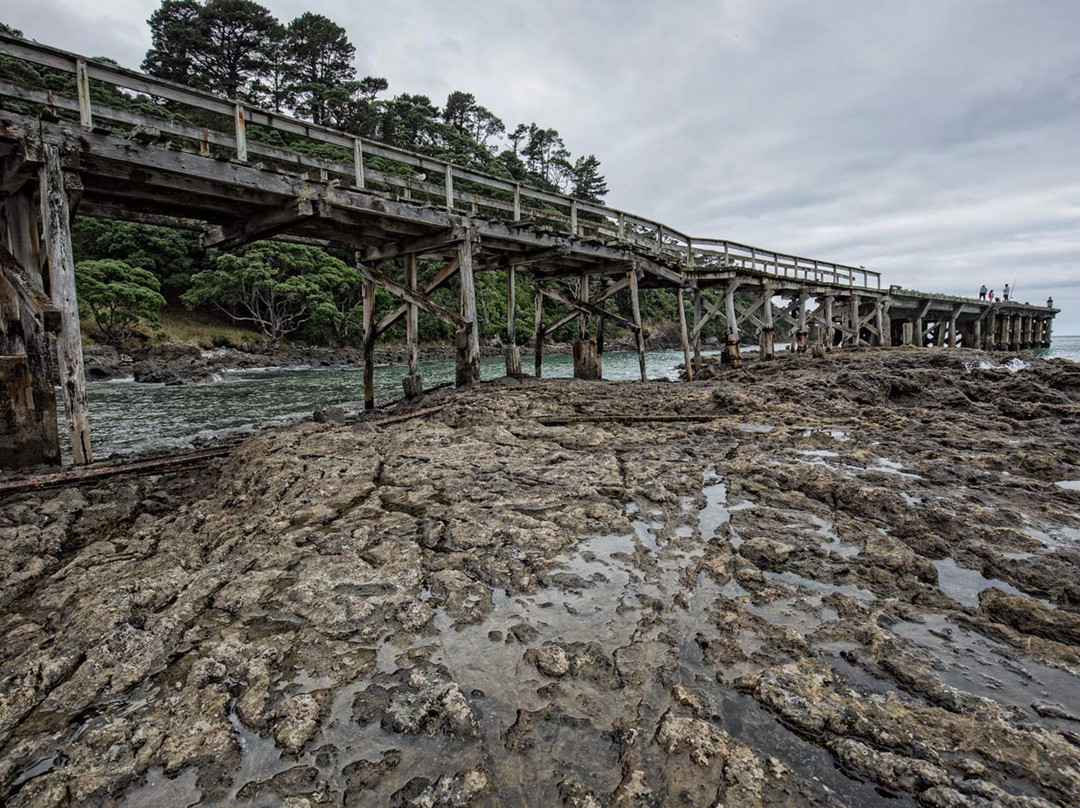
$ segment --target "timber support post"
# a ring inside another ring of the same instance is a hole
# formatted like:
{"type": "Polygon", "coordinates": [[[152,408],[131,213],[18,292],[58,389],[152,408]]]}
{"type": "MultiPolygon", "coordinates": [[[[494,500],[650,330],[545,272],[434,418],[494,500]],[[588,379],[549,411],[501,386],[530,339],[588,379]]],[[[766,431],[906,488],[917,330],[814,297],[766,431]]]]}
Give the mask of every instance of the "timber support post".
{"type": "MultiPolygon", "coordinates": [[[[418,316],[419,310],[415,302],[407,302],[406,318],[408,365],[408,374],[402,379],[404,396],[408,399],[413,399],[421,395],[423,391],[423,385],[418,366],[418,344],[419,340],[418,329],[418,316]]],[[[406,286],[410,292],[418,292],[417,273],[417,256],[414,252],[406,255],[406,286]]]]}
{"type": "Polygon", "coordinates": [[[702,293],[700,289],[695,287],[693,298],[693,372],[698,375],[701,370],[701,333],[700,335],[702,312],[702,293]]]}
{"type": "Polygon", "coordinates": [[[512,377],[520,377],[522,372],[520,348],[517,343],[516,320],[516,267],[511,263],[507,270],[507,342],[505,350],[506,375],[512,377]]]}
{"type": "Polygon", "coordinates": [[[363,325],[362,336],[363,358],[363,378],[365,411],[374,409],[374,352],[376,333],[374,320],[375,288],[374,282],[365,277],[362,284],[362,303],[363,325]]]}
{"type": "MultiPolygon", "coordinates": [[[[61,465],[56,399],[53,379],[56,374],[53,362],[48,333],[59,328],[57,313],[44,293],[42,273],[42,253],[38,230],[38,212],[35,208],[32,189],[27,188],[5,199],[3,209],[8,248],[32,294],[37,297],[40,305],[32,308],[48,307],[50,312],[31,311],[25,300],[18,303],[23,340],[33,399],[36,428],[40,436],[40,455],[35,462],[55,466],[61,465]],[[53,322],[46,321],[51,315],[53,322]]],[[[0,467],[6,467],[5,463],[0,459],[0,467]]]]}
{"type": "Polygon", "coordinates": [[[833,316],[833,311],[834,297],[831,295],[827,295],[824,302],[825,320],[825,338],[826,350],[831,352],[835,344],[835,336],[833,316]]]}
{"type": "Polygon", "coordinates": [[[534,282],[535,290],[535,326],[534,349],[534,376],[538,379],[542,378],[543,349],[544,331],[542,322],[544,299],[543,288],[539,282],[534,282]]]}
{"type": "Polygon", "coordinates": [[[70,227],[71,218],[58,147],[47,143],[44,147],[44,162],[39,171],[42,222],[50,275],[50,287],[53,304],[60,312],[60,329],[56,341],[60,385],[74,461],[77,466],[92,463],[92,453],[87,396],[70,227]]]}
{"type": "Polygon", "coordinates": [[[464,327],[457,332],[456,386],[461,387],[475,385],[480,379],[479,360],[480,356],[477,312],[473,262],[474,244],[473,235],[470,231],[458,247],[459,274],[461,291],[461,314],[464,320],[464,327]]]}
{"type": "Polygon", "coordinates": [[[727,321],[725,346],[723,356],[723,361],[735,367],[741,367],[741,359],[739,346],[740,336],[734,298],[734,293],[739,283],[730,283],[725,287],[724,298],[725,316],[727,321]]]}
{"type": "Polygon", "coordinates": [[[759,342],[760,358],[766,360],[771,360],[775,358],[775,330],[773,321],[772,302],[772,290],[767,284],[763,291],[762,310],[761,320],[762,324],[759,342]]]}
{"type": "Polygon", "coordinates": [[[687,380],[692,381],[694,377],[694,371],[691,357],[690,340],[689,342],[686,314],[684,304],[684,289],[680,286],[677,290],[677,304],[679,316],[680,328],[680,337],[684,358],[684,368],[687,380]]]}
{"type": "Polygon", "coordinates": [[[644,336],[640,308],[637,269],[633,267],[628,274],[632,311],[641,380],[647,382],[647,377],[644,336]]]}
{"type": "MultiPolygon", "coordinates": [[[[573,374],[575,379],[594,380],[602,378],[602,370],[600,362],[597,343],[589,334],[589,314],[582,308],[579,318],[579,333],[572,346],[573,360],[573,374]]],[[[579,302],[587,305],[589,301],[589,276],[583,272],[579,277],[578,298],[579,302]]],[[[576,228],[576,220],[572,227],[576,228]]]]}
{"type": "Polygon", "coordinates": [[[793,347],[797,353],[805,353],[807,349],[807,339],[808,335],[807,328],[806,304],[807,296],[804,292],[799,292],[796,298],[796,326],[795,339],[793,347]]]}

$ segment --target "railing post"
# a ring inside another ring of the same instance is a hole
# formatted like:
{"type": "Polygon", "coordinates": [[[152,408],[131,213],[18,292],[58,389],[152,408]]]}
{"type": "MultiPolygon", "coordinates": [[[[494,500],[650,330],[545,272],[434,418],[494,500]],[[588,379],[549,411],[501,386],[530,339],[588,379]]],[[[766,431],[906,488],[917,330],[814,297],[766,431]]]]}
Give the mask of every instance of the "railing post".
{"type": "Polygon", "coordinates": [[[365,189],[365,175],[363,159],[363,146],[361,138],[354,138],[354,156],[355,186],[359,189],[365,189]]]}
{"type": "Polygon", "coordinates": [[[570,224],[571,234],[576,237],[578,235],[578,204],[577,200],[572,200],[570,211],[570,224]]]}
{"type": "Polygon", "coordinates": [[[619,241],[625,240],[625,215],[621,210],[618,215],[617,230],[617,237],[619,241]]]}
{"type": "Polygon", "coordinates": [[[93,122],[88,73],[85,59],[79,58],[76,61],[76,72],[78,95],[78,103],[80,115],[80,123],[82,127],[89,129],[93,128],[93,122]]]}
{"type": "Polygon", "coordinates": [[[247,162],[248,157],[247,152],[245,124],[245,112],[242,102],[235,102],[235,127],[236,157],[239,162],[247,162]]]}
{"type": "Polygon", "coordinates": [[[452,212],[454,207],[454,195],[452,166],[446,163],[445,170],[446,207],[448,212],[452,212]]]}
{"type": "Polygon", "coordinates": [[[515,183],[514,189],[513,206],[513,211],[514,221],[521,221],[521,188],[520,183],[515,183]]]}
{"type": "MultiPolygon", "coordinates": [[[[688,236],[687,241],[687,266],[689,269],[693,269],[695,265],[694,253],[693,252],[692,240],[688,236]]],[[[680,295],[681,293],[681,287],[680,289],[680,295]]]]}

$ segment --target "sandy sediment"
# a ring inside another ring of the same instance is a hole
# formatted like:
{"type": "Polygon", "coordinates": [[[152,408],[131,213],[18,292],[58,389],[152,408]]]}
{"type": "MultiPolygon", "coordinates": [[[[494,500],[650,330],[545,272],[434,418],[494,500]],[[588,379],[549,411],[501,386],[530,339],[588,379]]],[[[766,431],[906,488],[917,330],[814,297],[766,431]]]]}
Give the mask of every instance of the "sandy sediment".
{"type": "Polygon", "coordinates": [[[307,424],[259,435],[209,470],[169,477],[124,479],[0,501],[0,799],[12,806],[178,805],[359,806],[1072,805],[1080,791],[1080,495],[1080,477],[1080,366],[1061,360],[1033,361],[1020,371],[973,351],[843,351],[822,362],[791,355],[691,384],[502,380],[469,392],[438,391],[421,403],[447,405],[426,418],[383,426],[307,424]],[[635,421],[648,414],[716,417],[710,420],[635,421]]]}

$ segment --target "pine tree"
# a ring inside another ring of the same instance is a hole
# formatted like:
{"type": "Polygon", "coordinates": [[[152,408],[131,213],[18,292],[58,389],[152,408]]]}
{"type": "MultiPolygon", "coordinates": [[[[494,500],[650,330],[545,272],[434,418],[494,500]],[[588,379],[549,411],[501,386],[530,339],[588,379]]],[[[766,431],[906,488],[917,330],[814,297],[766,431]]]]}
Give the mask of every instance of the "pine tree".
{"type": "Polygon", "coordinates": [[[194,0],[163,0],[162,4],[151,16],[148,21],[151,33],[151,47],[142,63],[143,70],[157,77],[185,84],[193,83],[192,69],[193,65],[192,53],[202,46],[201,19],[202,7],[194,0]]]}
{"type": "Polygon", "coordinates": [[[330,121],[330,96],[335,88],[354,79],[355,71],[353,64],[355,49],[348,39],[346,30],[323,15],[306,12],[288,25],[288,50],[290,59],[296,70],[298,111],[320,125],[330,121]]]}
{"type": "Polygon", "coordinates": [[[598,203],[602,202],[608,191],[606,180],[599,172],[600,162],[594,154],[586,157],[579,157],[573,165],[571,177],[571,195],[582,200],[598,203]]]}

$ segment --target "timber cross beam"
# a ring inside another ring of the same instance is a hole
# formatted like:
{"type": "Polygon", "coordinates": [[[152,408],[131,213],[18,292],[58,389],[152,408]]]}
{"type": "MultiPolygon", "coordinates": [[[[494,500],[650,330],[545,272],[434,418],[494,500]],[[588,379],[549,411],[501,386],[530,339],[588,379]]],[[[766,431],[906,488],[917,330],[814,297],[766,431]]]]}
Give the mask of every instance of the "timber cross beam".
{"type": "Polygon", "coordinates": [[[426,295],[416,290],[411,290],[402,284],[371,268],[361,263],[357,266],[363,278],[370,283],[379,286],[394,295],[459,329],[465,329],[468,325],[466,318],[459,314],[433,301],[426,295]]]}
{"type": "Polygon", "coordinates": [[[296,198],[285,203],[279,207],[257,214],[247,216],[232,223],[211,228],[204,233],[201,244],[205,247],[216,247],[223,250],[230,250],[256,240],[269,238],[315,216],[322,202],[313,202],[310,198],[296,198]]]}
{"type": "MultiPolygon", "coordinates": [[[[598,306],[615,294],[627,288],[630,282],[628,278],[624,278],[604,288],[592,301],[594,305],[598,306]]],[[[550,335],[579,316],[580,312],[576,306],[575,310],[565,315],[556,321],[543,328],[543,336],[546,337],[550,335]]],[[[613,317],[613,315],[609,314],[605,311],[604,318],[613,317]]]]}
{"type": "Polygon", "coordinates": [[[439,233],[414,239],[398,241],[392,244],[372,248],[361,252],[359,260],[363,263],[370,263],[404,257],[408,255],[420,255],[431,252],[442,250],[456,245],[470,237],[469,231],[463,228],[453,228],[439,233]]]}
{"type": "MultiPolygon", "coordinates": [[[[419,286],[415,293],[427,296],[445,284],[457,271],[459,266],[458,259],[454,258],[445,264],[429,279],[419,286]]],[[[375,327],[376,336],[386,331],[408,312],[408,302],[397,306],[379,320],[375,327]]]]}
{"type": "MultiPolygon", "coordinates": [[[[553,288],[547,284],[538,282],[536,288],[538,292],[573,309],[577,312],[608,319],[618,323],[631,330],[640,331],[640,326],[630,320],[610,312],[595,304],[571,297],[553,288]]],[[[571,319],[577,315],[571,315],[571,319]]]]}

